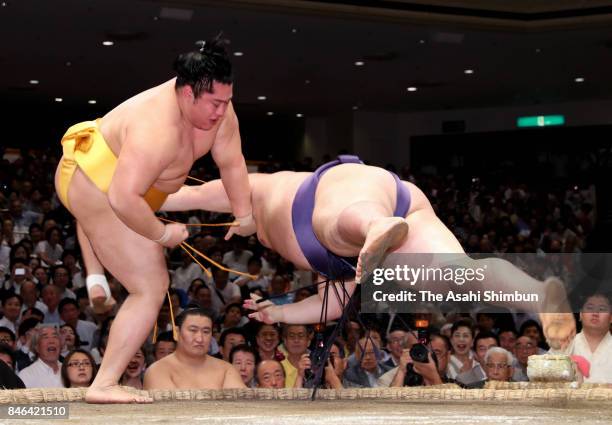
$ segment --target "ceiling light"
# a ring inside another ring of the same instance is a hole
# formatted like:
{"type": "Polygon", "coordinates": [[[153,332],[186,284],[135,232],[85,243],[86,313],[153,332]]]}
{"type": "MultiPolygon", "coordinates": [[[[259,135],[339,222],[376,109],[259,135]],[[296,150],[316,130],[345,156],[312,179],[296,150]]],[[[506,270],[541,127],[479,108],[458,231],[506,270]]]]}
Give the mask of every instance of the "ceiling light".
{"type": "Polygon", "coordinates": [[[96,100],[92,99],[87,101],[89,102],[88,103],[93,105],[94,104],[98,103],[97,102],[96,100]]]}
{"type": "Polygon", "coordinates": [[[240,51],[237,51],[233,53],[235,55],[233,56],[240,57],[244,55],[244,53],[240,51]]]}
{"type": "Polygon", "coordinates": [[[355,64],[355,66],[364,66],[365,63],[362,61],[357,61],[353,64],[355,64]]]}
{"type": "Polygon", "coordinates": [[[422,40],[419,40],[419,44],[425,44],[425,40],[424,39],[420,39],[422,40]]]}
{"type": "Polygon", "coordinates": [[[303,114],[302,113],[298,113],[297,112],[296,117],[301,118],[303,117],[303,114]]]}
{"type": "Polygon", "coordinates": [[[305,84],[310,84],[311,81],[308,79],[306,79],[305,82],[305,84]]]}
{"type": "Polygon", "coordinates": [[[67,61],[66,63],[65,61],[65,66],[68,67],[69,67],[73,64],[69,61],[67,61]]]}
{"type": "Polygon", "coordinates": [[[407,91],[412,92],[413,92],[417,91],[417,88],[415,87],[409,87],[408,86],[407,91]]]}
{"type": "Polygon", "coordinates": [[[354,110],[358,110],[358,105],[357,107],[356,105],[351,108],[354,110]]]}
{"type": "Polygon", "coordinates": [[[465,69],[464,72],[466,74],[473,74],[474,72],[474,70],[470,69],[465,69]]]}
{"type": "Polygon", "coordinates": [[[105,46],[113,46],[114,44],[114,42],[109,40],[105,41],[104,41],[101,43],[105,46]]]}
{"type": "Polygon", "coordinates": [[[540,53],[541,51],[541,49],[540,48],[536,48],[535,51],[536,53],[540,53]]]}
{"type": "Polygon", "coordinates": [[[270,111],[268,112],[267,113],[268,116],[273,116],[274,114],[275,113],[270,111]]]}
{"type": "Polygon", "coordinates": [[[582,77],[577,77],[573,80],[577,83],[581,83],[585,81],[586,80],[582,77]]]}
{"type": "Polygon", "coordinates": [[[298,29],[297,31],[297,28],[292,28],[291,32],[294,34],[297,33],[298,29]]]}
{"type": "Polygon", "coordinates": [[[30,84],[35,85],[39,84],[39,80],[37,80],[33,79],[29,81],[30,84]]]}
{"type": "Polygon", "coordinates": [[[258,96],[257,98],[258,100],[263,101],[267,99],[266,96],[258,96]]]}
{"type": "Polygon", "coordinates": [[[63,101],[63,98],[59,97],[57,97],[54,99],[56,103],[57,101],[58,103],[63,101]]]}

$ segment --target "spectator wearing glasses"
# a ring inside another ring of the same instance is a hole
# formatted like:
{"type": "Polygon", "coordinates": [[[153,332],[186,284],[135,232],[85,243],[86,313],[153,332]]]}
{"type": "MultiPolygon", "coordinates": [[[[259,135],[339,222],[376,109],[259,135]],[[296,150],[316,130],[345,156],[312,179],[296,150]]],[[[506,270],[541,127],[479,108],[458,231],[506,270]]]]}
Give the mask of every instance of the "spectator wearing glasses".
{"type": "Polygon", "coordinates": [[[517,362],[515,364],[513,376],[512,380],[517,382],[528,381],[527,370],[527,364],[529,356],[536,355],[538,351],[537,343],[530,337],[526,336],[522,336],[517,339],[515,346],[515,350],[517,362]]]}
{"type": "Polygon", "coordinates": [[[511,380],[514,372],[513,365],[513,357],[511,353],[503,348],[494,346],[488,349],[484,357],[484,368],[488,380],[501,381],[507,382],[511,380]]]}
{"type": "Polygon", "coordinates": [[[70,352],[65,358],[61,370],[62,382],[66,388],[87,387],[91,385],[96,373],[96,366],[93,357],[85,350],[81,349],[77,349],[70,352]]]}

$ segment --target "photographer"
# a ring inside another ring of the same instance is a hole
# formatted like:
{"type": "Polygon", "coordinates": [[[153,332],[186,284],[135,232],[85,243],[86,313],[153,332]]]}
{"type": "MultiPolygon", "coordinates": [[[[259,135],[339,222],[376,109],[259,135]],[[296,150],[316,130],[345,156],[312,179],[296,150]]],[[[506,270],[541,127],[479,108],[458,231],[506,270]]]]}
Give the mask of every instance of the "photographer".
{"type": "MultiPolygon", "coordinates": [[[[410,353],[416,343],[416,338],[412,333],[408,333],[399,366],[389,371],[378,380],[381,386],[399,387],[406,386],[423,386],[438,385],[444,383],[450,382],[446,375],[446,371],[451,347],[449,340],[444,336],[435,334],[430,337],[430,341],[428,345],[426,354],[427,362],[424,362],[413,359],[410,353]]],[[[424,351],[420,350],[421,352],[417,353],[417,357],[424,357],[424,351]]]]}
{"type": "MultiPolygon", "coordinates": [[[[347,360],[344,356],[344,349],[342,345],[339,341],[334,341],[330,349],[329,356],[327,360],[324,372],[324,382],[323,387],[330,389],[343,389],[342,382],[345,369],[347,364],[347,360]]],[[[309,354],[307,353],[302,355],[298,364],[298,373],[294,388],[303,388],[306,380],[306,371],[312,368],[312,362],[309,354]]]]}

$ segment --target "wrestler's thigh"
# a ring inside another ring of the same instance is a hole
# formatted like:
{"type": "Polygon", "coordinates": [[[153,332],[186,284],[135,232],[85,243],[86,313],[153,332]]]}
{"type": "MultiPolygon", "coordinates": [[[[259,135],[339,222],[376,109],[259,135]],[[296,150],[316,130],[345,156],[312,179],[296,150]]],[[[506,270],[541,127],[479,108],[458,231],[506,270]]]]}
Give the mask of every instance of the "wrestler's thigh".
{"type": "Polygon", "coordinates": [[[406,241],[393,252],[404,253],[464,253],[462,246],[453,234],[436,215],[433,208],[429,207],[411,212],[406,218],[409,226],[408,237],[406,241]]]}
{"type": "Polygon", "coordinates": [[[315,199],[315,208],[313,214],[313,222],[319,221],[323,224],[337,220],[338,216],[349,206],[357,204],[375,204],[393,213],[395,206],[397,189],[393,176],[385,170],[369,167],[361,167],[339,166],[328,171],[321,179],[317,188],[315,199]]]}
{"type": "Polygon", "coordinates": [[[162,247],[131,230],[120,220],[110,206],[107,196],[96,187],[81,171],[77,169],[71,182],[68,194],[72,212],[82,227],[100,261],[107,270],[123,284],[130,293],[146,290],[166,290],[168,283],[168,275],[162,247]]]}

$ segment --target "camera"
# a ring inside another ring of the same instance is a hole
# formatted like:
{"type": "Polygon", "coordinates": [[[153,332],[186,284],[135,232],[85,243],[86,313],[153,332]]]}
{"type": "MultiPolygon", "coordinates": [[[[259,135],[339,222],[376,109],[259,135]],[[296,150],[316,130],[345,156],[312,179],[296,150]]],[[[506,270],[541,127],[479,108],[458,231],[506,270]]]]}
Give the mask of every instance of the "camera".
{"type": "MultiPolygon", "coordinates": [[[[427,346],[429,342],[429,335],[428,328],[429,324],[427,320],[416,320],[415,325],[417,333],[417,340],[419,341],[410,348],[410,356],[413,362],[424,363],[429,363],[429,354],[430,352],[437,369],[437,360],[435,353],[431,352],[427,346]]],[[[414,370],[413,363],[408,363],[406,370],[406,374],[404,380],[404,386],[420,386],[424,385],[424,378],[414,370]]]]}

